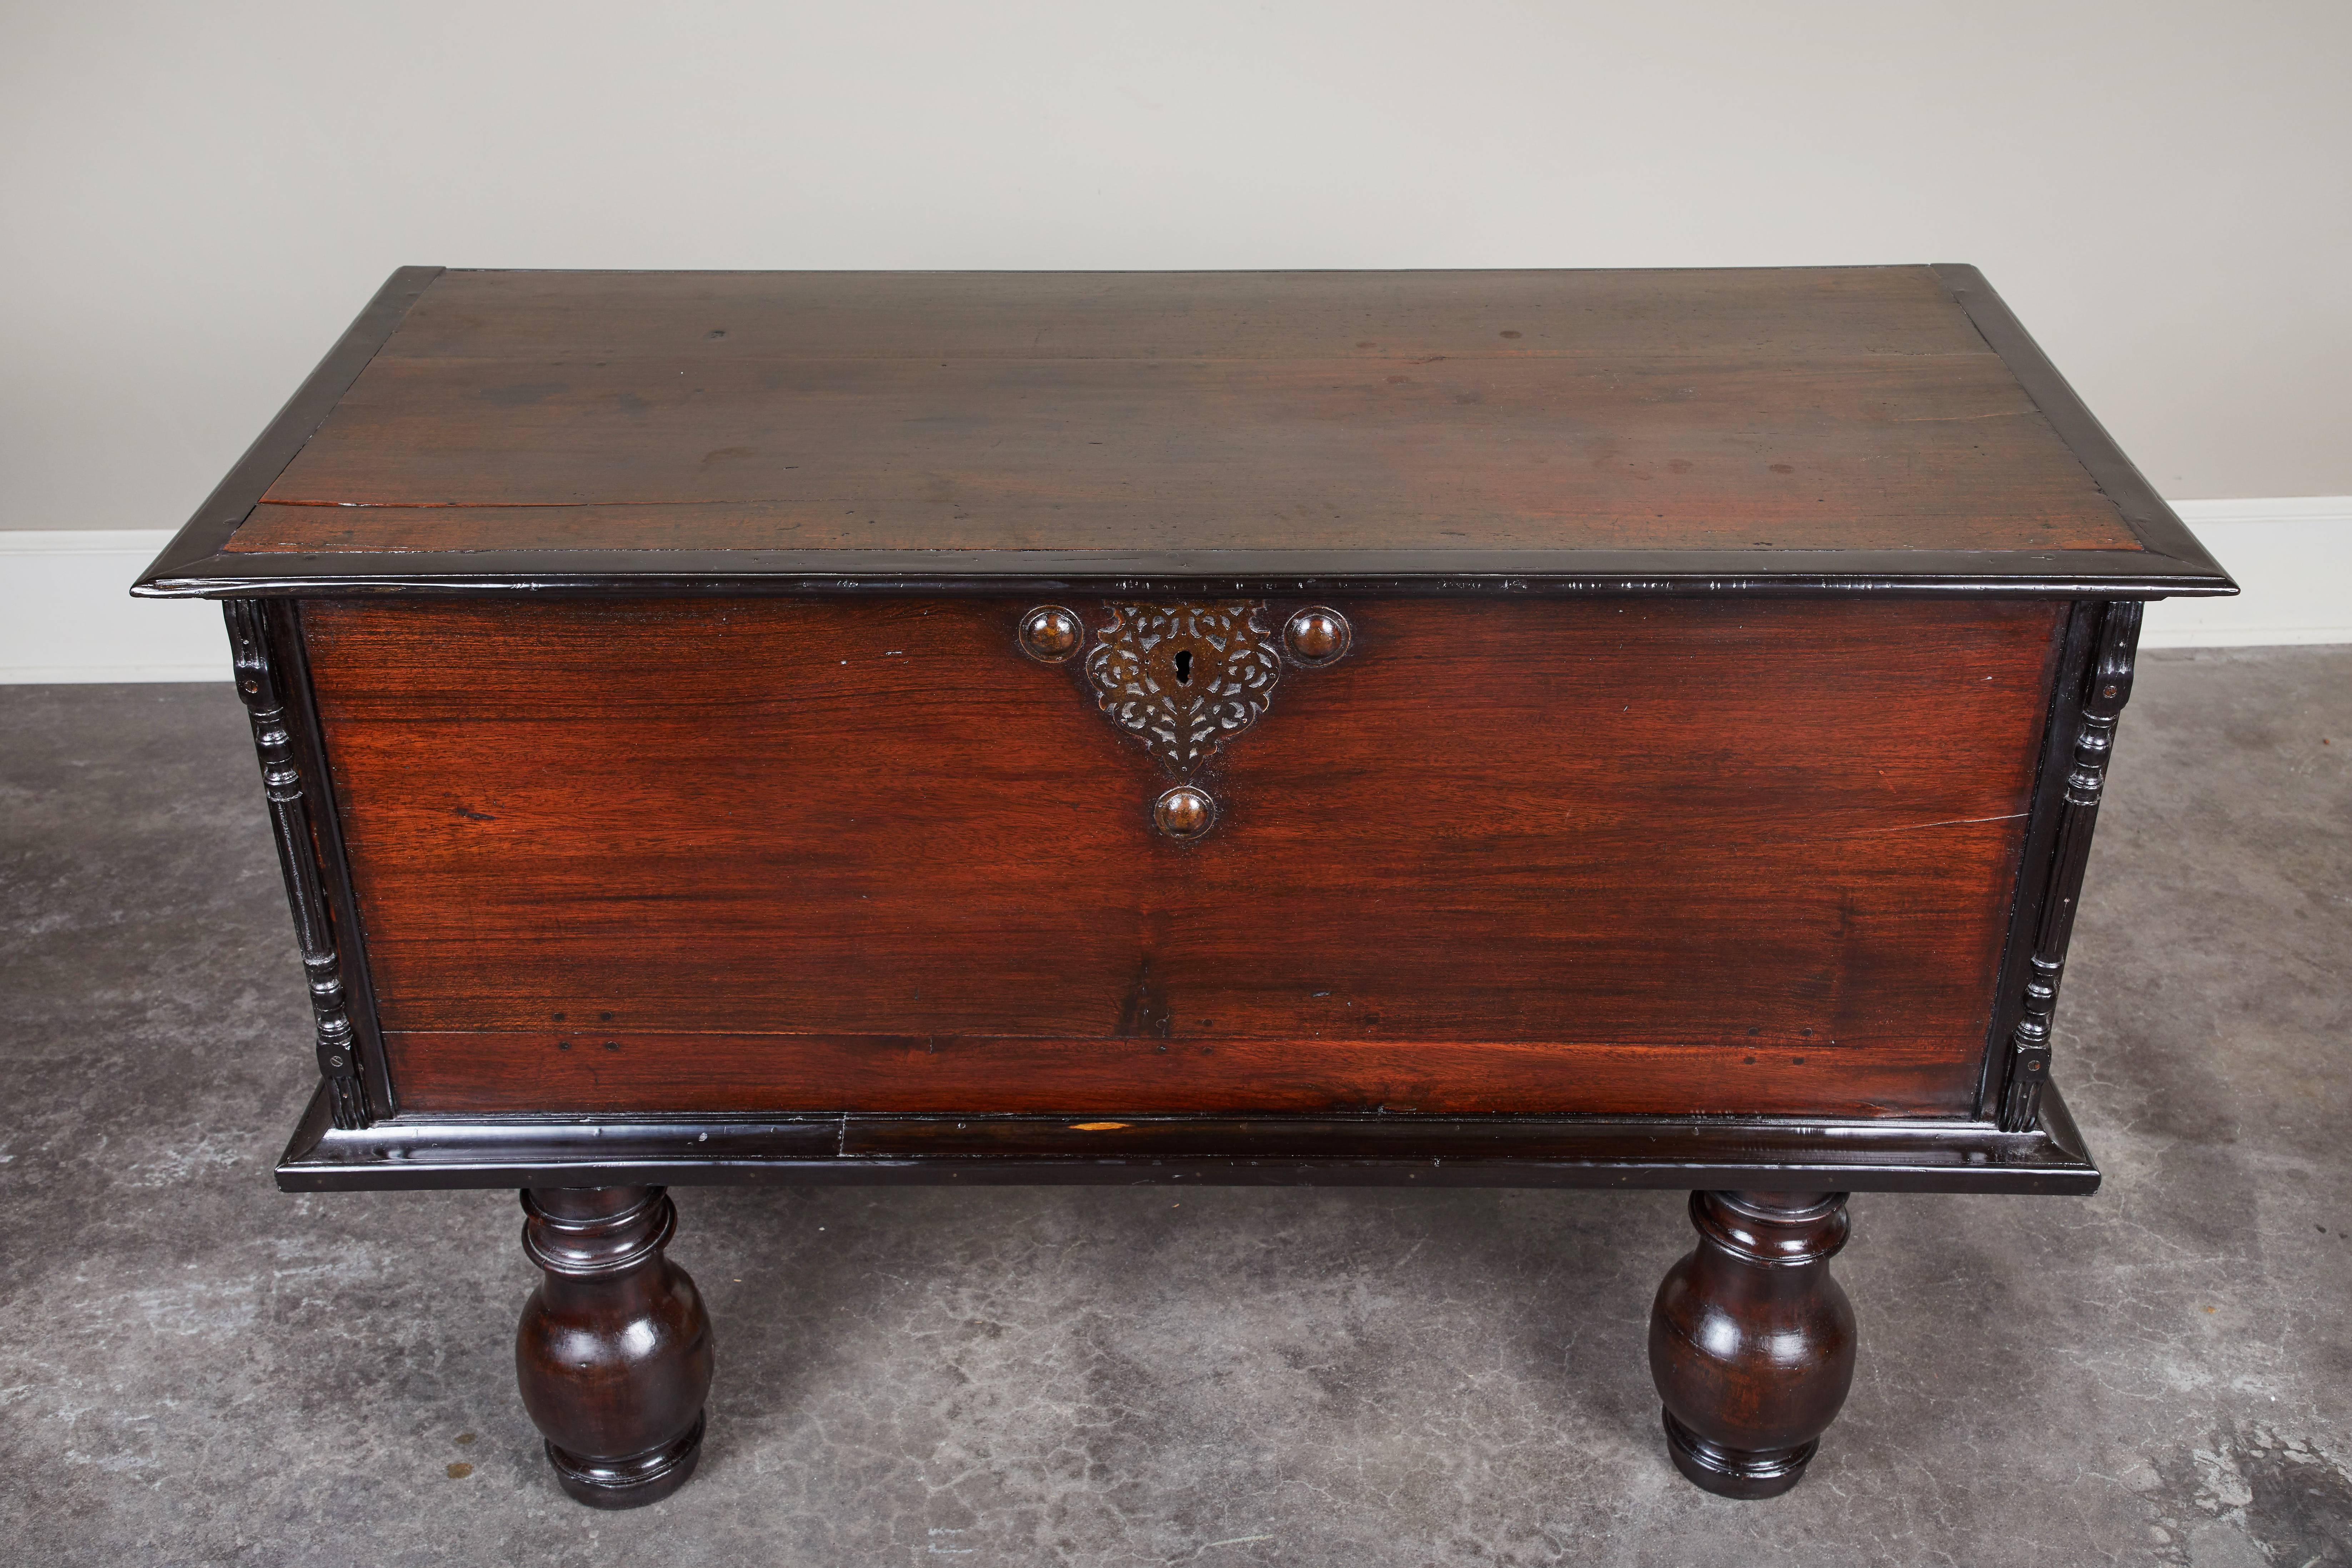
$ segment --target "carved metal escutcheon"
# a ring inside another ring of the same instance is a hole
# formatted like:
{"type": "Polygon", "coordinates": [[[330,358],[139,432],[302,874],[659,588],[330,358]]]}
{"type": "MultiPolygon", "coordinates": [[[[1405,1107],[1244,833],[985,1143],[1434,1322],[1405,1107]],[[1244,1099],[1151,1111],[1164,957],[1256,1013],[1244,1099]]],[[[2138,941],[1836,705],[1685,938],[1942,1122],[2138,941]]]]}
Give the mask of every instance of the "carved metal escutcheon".
{"type": "Polygon", "coordinates": [[[1209,760],[1222,744],[1250,727],[1268,706],[1282,668],[1278,644],[1259,621],[1262,601],[1202,604],[1114,603],[1105,607],[1108,620],[1097,631],[1085,666],[1102,710],[1117,725],[1138,737],[1172,778],[1183,781],[1209,760]]]}
{"type": "MultiPolygon", "coordinates": [[[[1324,606],[1299,612],[1279,634],[1264,624],[1264,601],[1203,602],[1113,602],[1103,606],[1083,666],[1100,709],[1116,726],[1139,740],[1176,784],[1154,801],[1154,823],[1170,837],[1186,842],[1203,835],[1216,820],[1216,803],[1193,779],[1224,745],[1253,727],[1268,707],[1284,666],[1286,640],[1294,661],[1309,668],[1336,661],[1349,646],[1346,619],[1324,606]]],[[[1044,662],[1061,662],[1076,650],[1055,635],[1070,611],[1043,605],[1023,616],[1021,638],[1024,651],[1044,662]]]]}

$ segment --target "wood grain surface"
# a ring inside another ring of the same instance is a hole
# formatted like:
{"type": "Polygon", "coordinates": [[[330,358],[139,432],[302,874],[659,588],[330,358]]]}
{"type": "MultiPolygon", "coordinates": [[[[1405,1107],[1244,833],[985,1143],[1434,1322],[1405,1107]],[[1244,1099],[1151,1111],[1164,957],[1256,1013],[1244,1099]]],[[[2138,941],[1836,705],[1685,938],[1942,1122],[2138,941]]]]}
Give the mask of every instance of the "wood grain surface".
{"type": "Polygon", "coordinates": [[[717,274],[451,272],[442,273],[229,543],[231,552],[751,549],[993,551],[1641,549],[2137,550],[2120,515],[1928,267],[1644,272],[1093,274],[717,274]]]}
{"type": "Polygon", "coordinates": [[[1024,601],[324,601],[305,606],[306,639],[394,1079],[404,1108],[614,1110],[1733,1112],[1967,1115],[1973,1106],[2063,605],[2026,601],[1653,601],[1360,602],[1354,652],[1332,667],[1286,672],[1268,712],[1209,775],[1223,813],[1207,840],[1180,847],[1151,830],[1147,805],[1165,778],[1101,716],[1073,669],[1037,665],[1013,651],[1024,601]]]}

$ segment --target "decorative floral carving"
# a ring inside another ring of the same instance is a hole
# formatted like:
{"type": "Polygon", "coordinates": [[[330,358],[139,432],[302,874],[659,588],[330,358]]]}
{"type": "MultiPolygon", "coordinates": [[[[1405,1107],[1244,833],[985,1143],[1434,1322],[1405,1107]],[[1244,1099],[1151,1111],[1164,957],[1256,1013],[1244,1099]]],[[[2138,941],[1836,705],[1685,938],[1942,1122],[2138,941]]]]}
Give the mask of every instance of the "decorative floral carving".
{"type": "Polygon", "coordinates": [[[1213,757],[1221,745],[1249,728],[1268,707],[1282,666],[1276,640],[1259,621],[1263,601],[1210,603],[1111,602],[1085,664],[1102,711],[1118,727],[1138,737],[1172,779],[1186,780],[1213,757]]]}

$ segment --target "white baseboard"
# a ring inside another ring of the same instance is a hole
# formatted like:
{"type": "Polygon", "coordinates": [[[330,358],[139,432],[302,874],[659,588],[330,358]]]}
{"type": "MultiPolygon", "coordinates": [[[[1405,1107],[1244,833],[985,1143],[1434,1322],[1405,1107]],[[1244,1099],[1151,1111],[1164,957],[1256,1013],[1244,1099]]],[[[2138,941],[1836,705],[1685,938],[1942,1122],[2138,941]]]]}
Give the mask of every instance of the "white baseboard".
{"type": "MultiPolygon", "coordinates": [[[[172,529],[149,530],[0,530],[0,684],[227,680],[227,646],[217,605],[203,601],[132,601],[127,585],[172,538],[172,529]]],[[[2352,642],[2352,497],[2185,501],[2175,507],[2242,587],[2235,600],[2173,600],[2150,606],[2142,640],[2147,647],[2248,646],[2352,642]]]]}
{"type": "Polygon", "coordinates": [[[229,680],[229,648],[219,605],[208,601],[133,601],[128,586],[173,537],[174,530],[0,530],[0,684],[229,680]]]}
{"type": "Polygon", "coordinates": [[[2178,501],[2173,507],[2241,586],[2241,594],[2231,599],[2168,601],[2149,605],[2141,639],[2144,647],[2210,647],[2352,643],[2352,496],[2178,501]]]}

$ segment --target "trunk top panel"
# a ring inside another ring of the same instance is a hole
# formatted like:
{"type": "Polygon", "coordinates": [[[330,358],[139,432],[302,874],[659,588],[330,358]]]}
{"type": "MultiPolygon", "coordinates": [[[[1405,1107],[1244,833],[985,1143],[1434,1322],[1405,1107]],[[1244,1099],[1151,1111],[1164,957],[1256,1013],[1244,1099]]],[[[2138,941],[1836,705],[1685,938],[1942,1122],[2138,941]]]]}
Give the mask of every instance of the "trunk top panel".
{"type": "Polygon", "coordinates": [[[1911,267],[1732,270],[1254,273],[628,273],[402,269],[135,591],[158,596],[365,591],[809,592],[1252,591],[1465,593],[1963,591],[2147,597],[2235,590],[2100,428],[1973,268],[1911,267]]]}

